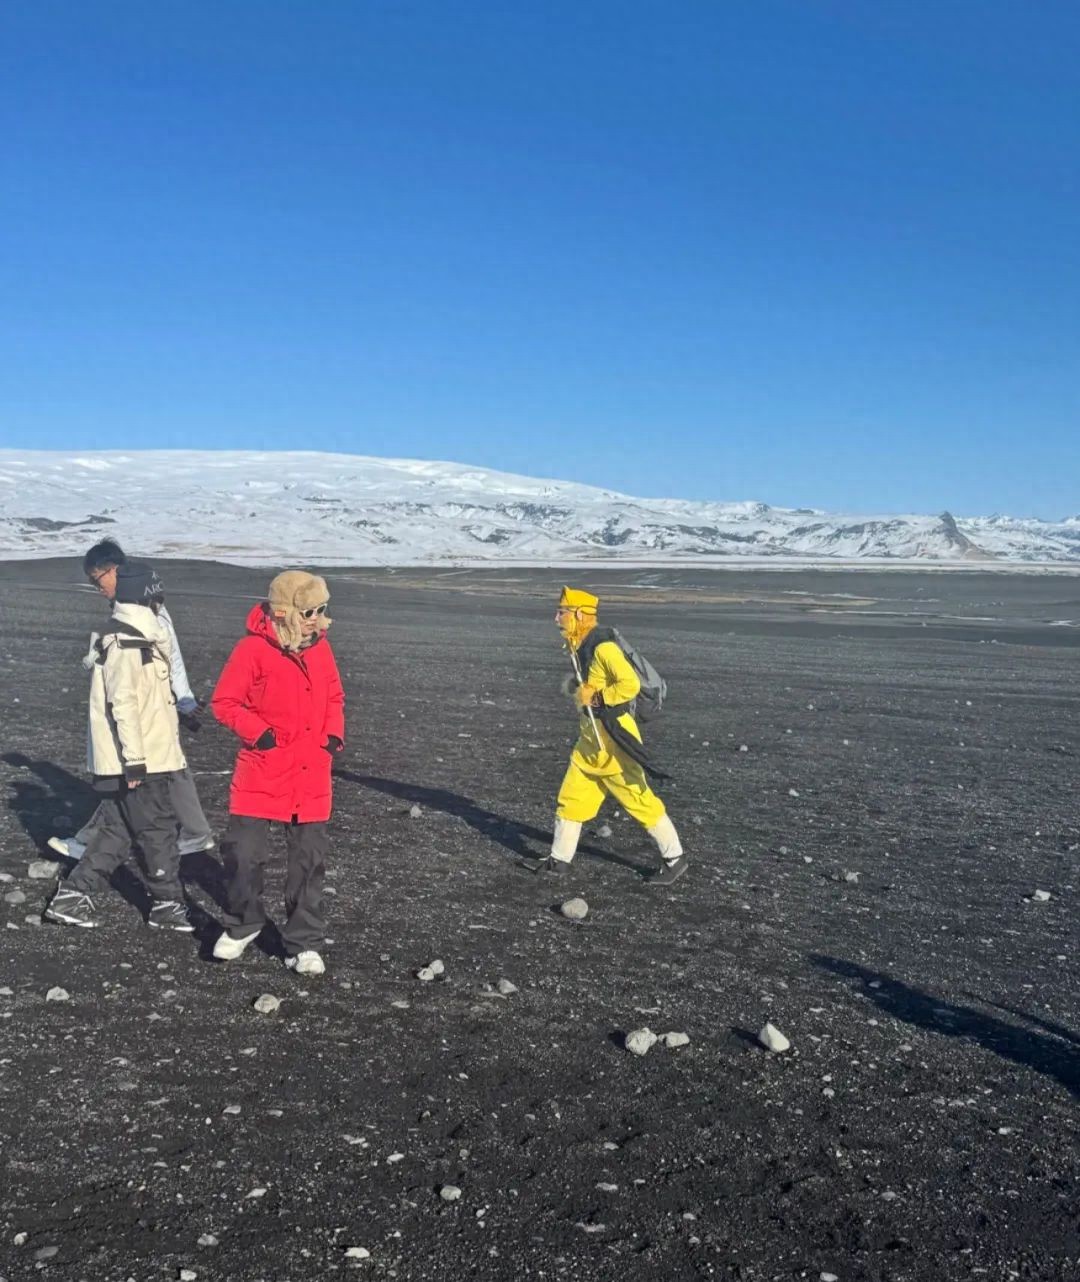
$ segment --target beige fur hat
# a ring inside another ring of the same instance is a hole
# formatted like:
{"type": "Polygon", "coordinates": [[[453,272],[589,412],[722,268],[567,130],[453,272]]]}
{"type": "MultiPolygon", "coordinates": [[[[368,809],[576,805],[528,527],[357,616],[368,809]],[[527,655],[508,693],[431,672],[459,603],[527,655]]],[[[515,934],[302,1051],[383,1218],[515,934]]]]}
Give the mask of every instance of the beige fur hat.
{"type": "MultiPolygon", "coordinates": [[[[306,571],[290,570],[277,575],[270,584],[268,599],[276,633],[284,650],[297,650],[305,643],[301,627],[301,612],[328,603],[329,593],[325,580],[306,571]]],[[[332,621],[325,613],[316,618],[316,636],[327,629],[332,621]]]]}

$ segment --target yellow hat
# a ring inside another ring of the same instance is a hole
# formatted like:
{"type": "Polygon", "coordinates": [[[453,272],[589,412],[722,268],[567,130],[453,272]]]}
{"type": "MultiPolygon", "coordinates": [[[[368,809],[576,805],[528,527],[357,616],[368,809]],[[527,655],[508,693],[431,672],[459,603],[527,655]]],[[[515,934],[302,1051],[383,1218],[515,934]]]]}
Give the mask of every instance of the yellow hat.
{"type": "Polygon", "coordinates": [[[597,597],[583,590],[568,587],[564,587],[559,602],[560,607],[570,609],[577,609],[595,614],[600,601],[597,597]]]}

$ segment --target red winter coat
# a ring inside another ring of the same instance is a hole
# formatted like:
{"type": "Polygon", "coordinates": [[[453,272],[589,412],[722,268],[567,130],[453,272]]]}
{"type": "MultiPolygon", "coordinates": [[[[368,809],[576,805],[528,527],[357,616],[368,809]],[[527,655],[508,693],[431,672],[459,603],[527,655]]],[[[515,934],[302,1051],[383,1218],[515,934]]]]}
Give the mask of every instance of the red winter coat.
{"type": "Polygon", "coordinates": [[[247,620],[248,636],[237,643],[221,674],[210,704],[214,715],[237,734],[244,744],[238,753],[230,790],[230,813],[278,821],[323,822],[330,817],[332,797],[331,773],[332,755],[326,748],[330,735],[344,741],[344,694],[333,653],[325,635],[303,652],[285,652],[281,648],[264,602],[252,609],[247,620]],[[276,746],[262,752],[253,746],[269,728],[274,732],[276,746]]]}

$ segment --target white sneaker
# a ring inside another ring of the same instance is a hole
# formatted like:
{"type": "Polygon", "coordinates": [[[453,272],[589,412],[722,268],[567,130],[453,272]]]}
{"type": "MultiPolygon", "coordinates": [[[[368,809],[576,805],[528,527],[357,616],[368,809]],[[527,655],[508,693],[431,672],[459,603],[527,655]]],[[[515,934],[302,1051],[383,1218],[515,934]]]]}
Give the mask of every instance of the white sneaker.
{"type": "Polygon", "coordinates": [[[86,845],[73,838],[63,838],[54,836],[48,839],[47,845],[51,849],[65,857],[78,861],[85,855],[86,845]]]}
{"type": "Polygon", "coordinates": [[[325,973],[325,965],[319,953],[313,950],[305,950],[295,956],[286,957],[285,965],[288,969],[293,970],[298,974],[307,975],[321,975],[325,973]]]}
{"type": "Polygon", "coordinates": [[[208,835],[201,838],[195,838],[188,841],[181,841],[178,846],[179,854],[183,856],[215,849],[216,843],[213,836],[208,835]]]}
{"type": "Polygon", "coordinates": [[[215,942],[213,950],[213,958],[220,960],[234,960],[240,957],[248,946],[256,939],[262,928],[262,926],[249,935],[238,939],[229,935],[227,931],[223,931],[215,942]]]}

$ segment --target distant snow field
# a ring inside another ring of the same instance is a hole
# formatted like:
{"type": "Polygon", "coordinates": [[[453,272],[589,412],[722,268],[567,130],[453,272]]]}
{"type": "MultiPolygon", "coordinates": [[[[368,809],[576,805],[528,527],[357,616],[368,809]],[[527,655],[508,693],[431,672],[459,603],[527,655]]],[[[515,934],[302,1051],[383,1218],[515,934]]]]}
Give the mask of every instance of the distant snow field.
{"type": "Polygon", "coordinates": [[[702,502],[644,499],[570,482],[536,479],[457,464],[306,452],[204,451],[78,452],[0,450],[0,558],[25,558],[77,554],[107,534],[144,554],[213,559],[239,564],[424,565],[616,563],[626,565],[734,563],[791,567],[862,559],[895,566],[907,562],[1010,568],[1080,567],[1080,516],[1056,522],[995,516],[987,517],[849,515],[773,507],[759,502],[702,502]]]}

